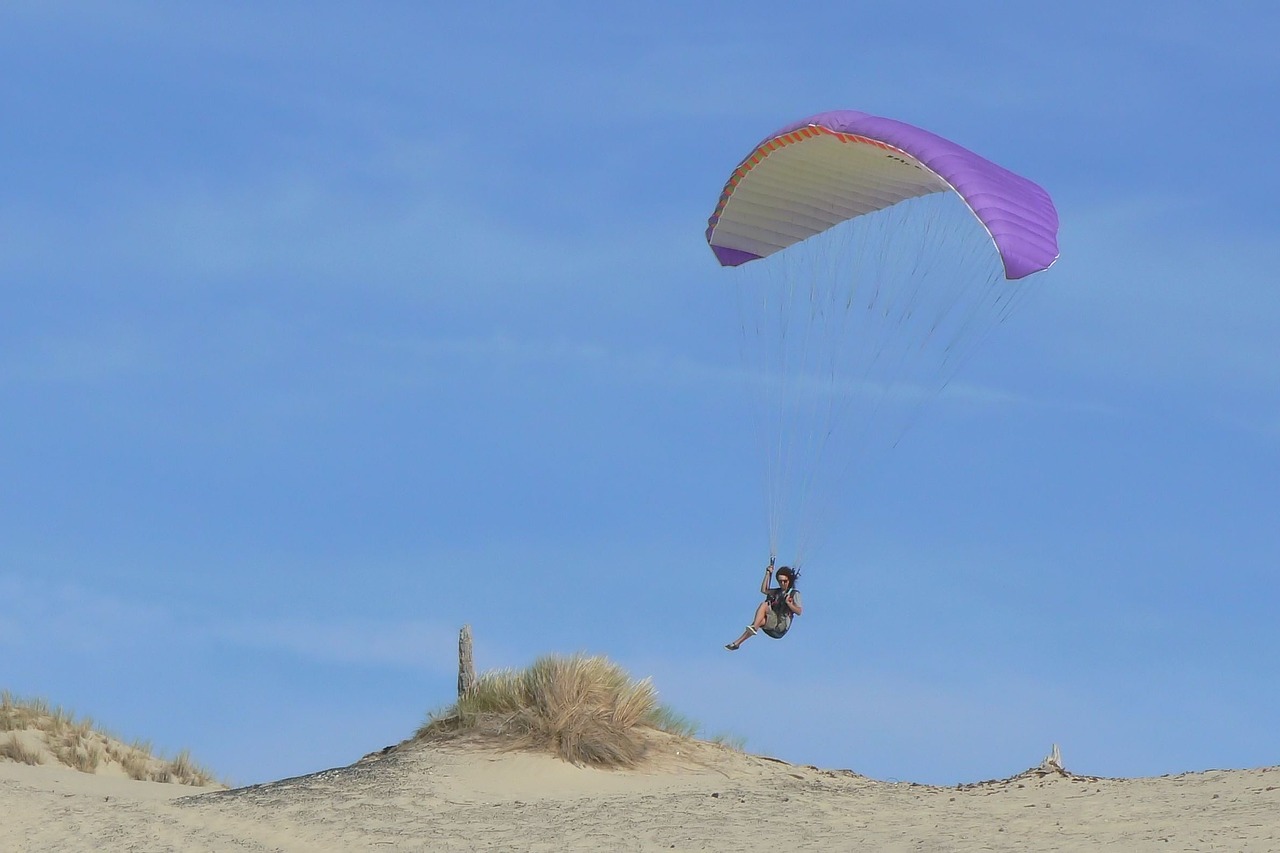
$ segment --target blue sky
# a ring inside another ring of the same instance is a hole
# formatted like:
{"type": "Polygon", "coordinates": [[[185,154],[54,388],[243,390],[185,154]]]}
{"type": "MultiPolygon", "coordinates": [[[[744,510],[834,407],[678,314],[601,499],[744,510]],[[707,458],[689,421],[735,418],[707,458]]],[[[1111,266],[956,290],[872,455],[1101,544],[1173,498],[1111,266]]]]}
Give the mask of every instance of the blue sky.
{"type": "Polygon", "coordinates": [[[1003,3],[882,5],[811,3],[803,13],[775,4],[505,4],[478,10],[432,3],[14,3],[0,11],[0,165],[0,687],[54,701],[170,752],[183,748],[235,782],[250,783],[341,765],[404,737],[454,693],[457,628],[472,624],[480,668],[524,665],[541,653],[599,652],[654,680],[664,700],[714,733],[745,737],[748,750],[887,779],[953,783],[1018,773],[1060,743],[1067,765],[1083,773],[1130,776],[1280,763],[1276,662],[1280,551],[1280,214],[1275,211],[1279,12],[1267,3],[1079,3],[1051,13],[1003,3]],[[842,495],[824,549],[801,580],[807,611],[785,642],[754,641],[734,656],[721,649],[750,615],[767,550],[758,454],[744,425],[732,283],[705,246],[702,229],[728,172],[764,133],[813,111],[855,108],[925,126],[1041,183],[1056,199],[1063,258],[964,369],[957,389],[933,401],[904,441],[842,495]]]}

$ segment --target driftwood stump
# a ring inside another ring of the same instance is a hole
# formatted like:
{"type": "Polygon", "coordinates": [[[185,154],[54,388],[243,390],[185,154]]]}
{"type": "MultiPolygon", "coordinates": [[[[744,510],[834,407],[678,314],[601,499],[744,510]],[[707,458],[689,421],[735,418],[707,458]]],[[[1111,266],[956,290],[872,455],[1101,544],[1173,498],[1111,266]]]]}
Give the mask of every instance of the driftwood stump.
{"type": "Polygon", "coordinates": [[[473,649],[471,629],[469,625],[464,625],[460,631],[459,642],[459,664],[457,689],[459,699],[463,697],[473,689],[476,679],[473,660],[473,649]]]}

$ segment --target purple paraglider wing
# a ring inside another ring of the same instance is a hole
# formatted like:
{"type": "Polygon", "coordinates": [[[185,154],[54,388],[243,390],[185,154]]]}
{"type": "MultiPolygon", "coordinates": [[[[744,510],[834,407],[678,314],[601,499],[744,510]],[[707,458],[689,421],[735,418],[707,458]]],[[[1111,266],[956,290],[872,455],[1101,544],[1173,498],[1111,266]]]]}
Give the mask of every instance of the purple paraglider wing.
{"type": "Polygon", "coordinates": [[[855,111],[832,111],[805,118],[770,135],[734,170],[708,223],[707,240],[721,265],[734,266],[765,257],[846,220],[930,193],[955,191],[989,233],[1001,257],[1007,279],[1018,279],[1048,268],[1058,258],[1058,216],[1050,197],[1040,186],[940,136],[902,122],[855,111]]]}

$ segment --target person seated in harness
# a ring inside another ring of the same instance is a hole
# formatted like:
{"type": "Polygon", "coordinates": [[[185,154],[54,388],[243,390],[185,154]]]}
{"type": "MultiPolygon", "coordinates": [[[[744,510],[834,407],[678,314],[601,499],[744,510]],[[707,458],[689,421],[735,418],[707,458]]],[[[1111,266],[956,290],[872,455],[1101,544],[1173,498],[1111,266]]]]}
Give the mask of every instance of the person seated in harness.
{"type": "Polygon", "coordinates": [[[774,571],[774,565],[772,560],[766,569],[760,591],[767,597],[758,607],[753,621],[739,638],[724,647],[729,650],[737,650],[744,641],[762,630],[770,637],[778,639],[785,635],[791,624],[793,616],[800,615],[803,611],[800,595],[795,586],[799,573],[791,567],[783,566],[777,570],[778,587],[769,587],[774,571]]]}

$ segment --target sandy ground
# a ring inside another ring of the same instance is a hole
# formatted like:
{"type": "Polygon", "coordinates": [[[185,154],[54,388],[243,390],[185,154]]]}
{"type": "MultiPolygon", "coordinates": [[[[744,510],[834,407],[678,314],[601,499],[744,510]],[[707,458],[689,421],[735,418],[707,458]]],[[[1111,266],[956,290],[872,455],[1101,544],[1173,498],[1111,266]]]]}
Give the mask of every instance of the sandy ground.
{"type": "Polygon", "coordinates": [[[1280,768],[1204,772],[1146,779],[1097,779],[1040,767],[1010,779],[947,788],[875,781],[847,771],[803,767],[698,742],[660,744],[655,758],[636,770],[606,771],[575,767],[549,756],[455,742],[405,746],[341,768],[246,788],[218,791],[80,773],[66,768],[0,763],[0,851],[206,851],[743,850],[768,845],[790,850],[963,851],[1280,851],[1280,768]]]}

